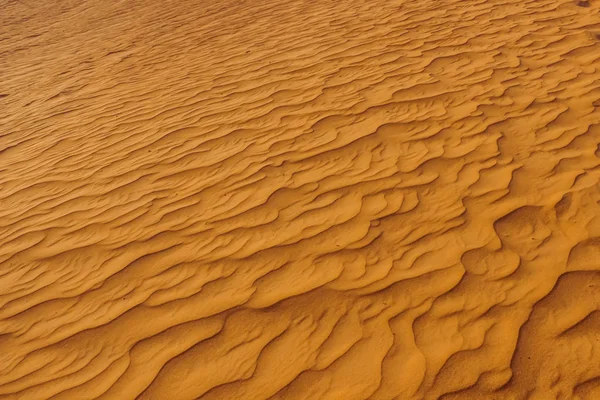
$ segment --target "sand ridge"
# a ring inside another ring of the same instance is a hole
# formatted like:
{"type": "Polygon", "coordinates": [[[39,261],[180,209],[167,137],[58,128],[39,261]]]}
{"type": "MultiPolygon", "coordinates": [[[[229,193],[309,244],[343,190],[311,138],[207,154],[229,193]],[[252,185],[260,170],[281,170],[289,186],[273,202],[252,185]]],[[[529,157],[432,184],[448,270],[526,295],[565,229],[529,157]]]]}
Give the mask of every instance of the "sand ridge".
{"type": "Polygon", "coordinates": [[[286,1],[114,1],[4,1],[0,34],[0,399],[598,399],[600,390],[600,2],[589,1],[589,8],[564,0],[286,1]]]}

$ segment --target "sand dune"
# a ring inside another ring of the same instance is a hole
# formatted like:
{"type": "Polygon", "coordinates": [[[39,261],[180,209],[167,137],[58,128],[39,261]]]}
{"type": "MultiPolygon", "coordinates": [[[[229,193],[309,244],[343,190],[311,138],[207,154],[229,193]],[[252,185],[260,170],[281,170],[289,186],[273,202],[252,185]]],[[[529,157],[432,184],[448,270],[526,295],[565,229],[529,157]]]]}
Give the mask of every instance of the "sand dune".
{"type": "Polygon", "coordinates": [[[3,0],[0,13],[0,399],[488,399],[600,399],[600,1],[531,0],[317,1],[143,1],[3,0]]]}

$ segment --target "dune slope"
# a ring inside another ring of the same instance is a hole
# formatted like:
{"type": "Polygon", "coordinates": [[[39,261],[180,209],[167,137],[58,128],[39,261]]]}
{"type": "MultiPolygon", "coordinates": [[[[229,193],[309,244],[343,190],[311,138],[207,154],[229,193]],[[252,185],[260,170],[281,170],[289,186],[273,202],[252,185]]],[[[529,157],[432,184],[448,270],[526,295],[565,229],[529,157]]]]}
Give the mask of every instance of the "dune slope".
{"type": "Polygon", "coordinates": [[[600,399],[600,1],[530,0],[355,0],[175,1],[3,0],[0,15],[0,399],[477,399],[600,399]]]}

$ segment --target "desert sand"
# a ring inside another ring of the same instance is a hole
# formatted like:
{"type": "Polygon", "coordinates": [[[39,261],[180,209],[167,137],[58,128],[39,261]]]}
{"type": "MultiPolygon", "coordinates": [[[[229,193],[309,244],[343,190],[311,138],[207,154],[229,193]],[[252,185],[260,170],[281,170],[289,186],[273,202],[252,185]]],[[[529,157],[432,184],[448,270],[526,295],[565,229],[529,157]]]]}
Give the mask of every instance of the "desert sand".
{"type": "Polygon", "coordinates": [[[444,399],[600,399],[600,1],[534,0],[356,0],[174,1],[2,0],[0,12],[0,400],[163,399],[444,399]]]}

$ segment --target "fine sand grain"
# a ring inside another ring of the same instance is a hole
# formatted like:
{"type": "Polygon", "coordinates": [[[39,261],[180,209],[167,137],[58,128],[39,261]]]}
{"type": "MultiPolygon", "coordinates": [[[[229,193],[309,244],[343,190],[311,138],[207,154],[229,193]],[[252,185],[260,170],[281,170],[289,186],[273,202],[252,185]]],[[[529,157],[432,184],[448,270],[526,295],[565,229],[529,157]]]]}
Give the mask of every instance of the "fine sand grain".
{"type": "Polygon", "coordinates": [[[124,400],[381,399],[600,400],[600,0],[263,0],[115,0],[0,0],[0,400],[124,400]]]}

